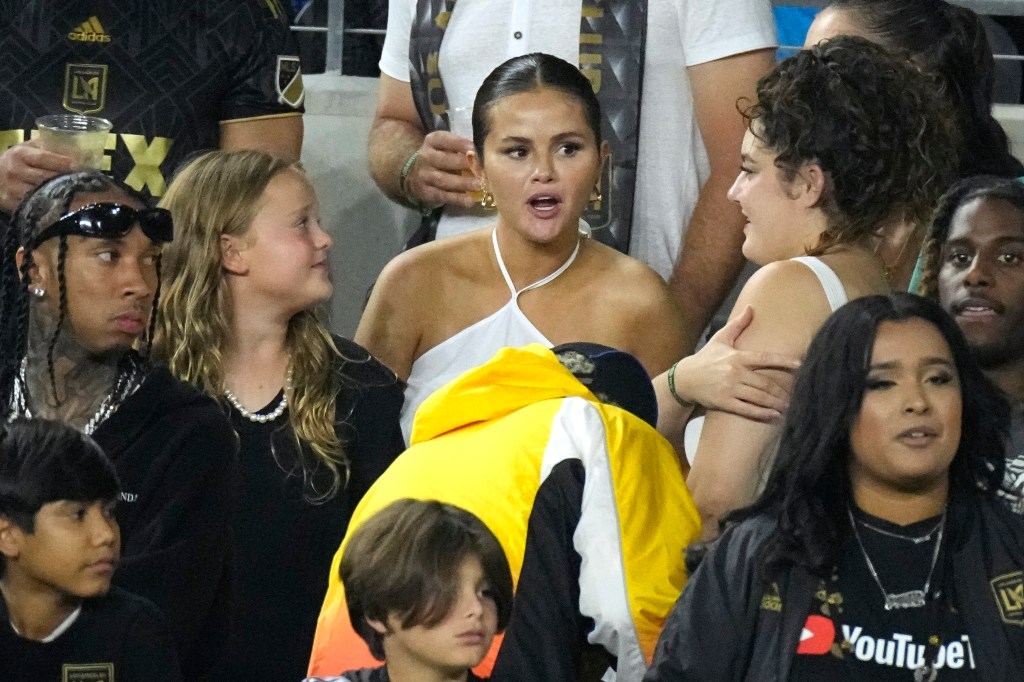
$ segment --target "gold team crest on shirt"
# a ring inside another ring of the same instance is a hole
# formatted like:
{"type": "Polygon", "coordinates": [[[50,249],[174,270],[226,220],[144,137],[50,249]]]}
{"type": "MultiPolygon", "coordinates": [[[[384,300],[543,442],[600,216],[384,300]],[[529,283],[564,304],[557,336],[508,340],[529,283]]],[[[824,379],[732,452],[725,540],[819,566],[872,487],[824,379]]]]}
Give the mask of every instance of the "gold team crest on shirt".
{"type": "Polygon", "coordinates": [[[83,115],[95,113],[104,110],[108,68],[107,65],[91,64],[74,64],[68,63],[66,66],[63,96],[63,105],[66,110],[83,115]]]}
{"type": "Polygon", "coordinates": [[[1017,571],[995,577],[990,582],[1002,620],[1006,623],[1020,626],[1024,626],[1024,573],[1017,571]]]}
{"type": "Polygon", "coordinates": [[[116,682],[114,672],[114,667],[113,663],[89,663],[87,664],[64,664],[62,668],[62,675],[61,682],[116,682]]]}

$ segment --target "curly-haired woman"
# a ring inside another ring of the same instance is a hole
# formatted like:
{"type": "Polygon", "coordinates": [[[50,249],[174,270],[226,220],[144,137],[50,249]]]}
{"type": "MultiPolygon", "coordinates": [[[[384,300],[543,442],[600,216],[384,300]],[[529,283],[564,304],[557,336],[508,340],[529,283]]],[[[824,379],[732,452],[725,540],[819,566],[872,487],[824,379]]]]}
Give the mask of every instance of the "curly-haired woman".
{"type": "MultiPolygon", "coordinates": [[[[857,35],[877,43],[914,63],[924,75],[932,80],[959,134],[957,144],[950,143],[958,158],[956,179],[985,174],[1014,178],[1024,175],[1024,165],[1012,155],[1007,135],[992,113],[995,64],[983,24],[975,11],[940,0],[833,0],[816,17],[808,32],[805,44],[810,47],[822,40],[839,35],[857,35]]],[[[922,263],[917,257],[927,224],[907,221],[890,229],[879,250],[893,263],[893,281],[901,288],[916,289],[922,263]]]]}
{"type": "Polygon", "coordinates": [[[776,461],[765,489],[755,504],[730,516],[725,532],[689,581],[666,624],[645,682],[853,680],[965,680],[1008,681],[1024,679],[1024,638],[1020,610],[1024,553],[1024,522],[998,501],[1009,407],[976,364],[956,324],[933,301],[903,293],[854,300],[829,319],[812,342],[795,386],[776,461]]]}
{"type": "MultiPolygon", "coordinates": [[[[886,50],[861,38],[841,37],[784,60],[757,85],[758,102],[744,111],[750,125],[741,150],[742,169],[729,193],[747,216],[743,254],[762,267],[743,288],[732,313],[738,317],[748,304],[756,311],[753,321],[736,340],[737,348],[802,356],[816,330],[837,307],[860,296],[888,292],[892,287],[884,260],[874,251],[880,230],[908,215],[923,224],[952,174],[955,159],[948,149],[952,129],[929,85],[912,66],[891,56],[886,50]]],[[[709,411],[700,433],[696,421],[685,449],[694,463],[687,481],[702,514],[706,539],[717,535],[720,516],[753,500],[776,449],[779,424],[761,422],[725,412],[709,411]]],[[[659,378],[660,427],[677,445],[682,441],[683,421],[691,409],[684,386],[701,381],[701,376],[687,376],[688,359],[659,378]]]]}

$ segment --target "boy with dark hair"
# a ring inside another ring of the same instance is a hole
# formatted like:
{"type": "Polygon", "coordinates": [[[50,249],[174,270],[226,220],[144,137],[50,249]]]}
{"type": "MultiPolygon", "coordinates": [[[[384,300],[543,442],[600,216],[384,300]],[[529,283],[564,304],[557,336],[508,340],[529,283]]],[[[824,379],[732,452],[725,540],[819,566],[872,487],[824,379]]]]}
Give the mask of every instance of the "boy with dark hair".
{"type": "Polygon", "coordinates": [[[64,423],[39,419],[17,419],[0,431],[0,642],[0,678],[6,682],[79,682],[177,682],[182,679],[176,654],[160,613],[152,603],[110,585],[120,554],[120,531],[112,510],[121,489],[113,465],[92,439],[64,423]]]}
{"type": "Polygon", "coordinates": [[[392,503],[366,521],[349,539],[340,566],[353,628],[363,638],[376,658],[387,662],[382,667],[347,672],[335,680],[355,682],[471,682],[479,679],[469,671],[486,656],[495,633],[505,629],[510,615],[513,591],[511,573],[504,551],[494,534],[474,515],[449,503],[404,499],[392,503]]]}

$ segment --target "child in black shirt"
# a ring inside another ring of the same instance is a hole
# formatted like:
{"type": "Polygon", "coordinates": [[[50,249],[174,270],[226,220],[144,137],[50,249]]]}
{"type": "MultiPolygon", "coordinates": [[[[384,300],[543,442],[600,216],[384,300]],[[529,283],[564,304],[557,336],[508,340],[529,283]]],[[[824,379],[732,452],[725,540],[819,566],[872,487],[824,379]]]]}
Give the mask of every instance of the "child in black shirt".
{"type": "Polygon", "coordinates": [[[0,591],[0,679],[8,682],[177,682],[182,679],[176,652],[164,625],[162,616],[152,603],[110,585],[120,556],[120,532],[112,511],[120,490],[114,467],[92,439],[63,423],[38,419],[17,419],[0,432],[0,591]]]}

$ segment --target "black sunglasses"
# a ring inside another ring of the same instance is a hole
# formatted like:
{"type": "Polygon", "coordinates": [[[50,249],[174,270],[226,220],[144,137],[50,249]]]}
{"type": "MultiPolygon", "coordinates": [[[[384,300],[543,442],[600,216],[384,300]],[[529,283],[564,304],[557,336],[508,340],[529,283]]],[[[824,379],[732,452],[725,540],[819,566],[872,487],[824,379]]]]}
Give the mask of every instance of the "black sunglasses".
{"type": "Polygon", "coordinates": [[[173,226],[171,214],[168,210],[160,208],[136,209],[132,207],[116,203],[99,203],[84,206],[65,215],[48,227],[44,229],[31,240],[31,248],[36,248],[41,244],[51,238],[63,235],[76,235],[94,238],[115,239],[125,236],[136,223],[152,242],[165,243],[173,240],[173,226]]]}

